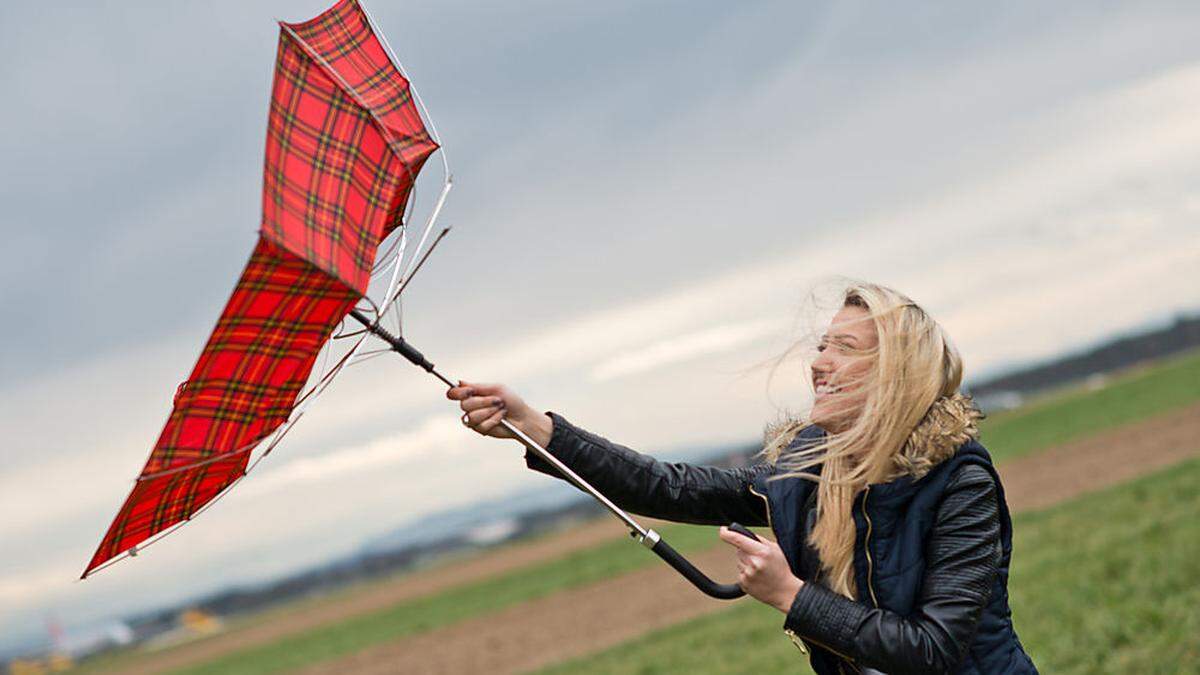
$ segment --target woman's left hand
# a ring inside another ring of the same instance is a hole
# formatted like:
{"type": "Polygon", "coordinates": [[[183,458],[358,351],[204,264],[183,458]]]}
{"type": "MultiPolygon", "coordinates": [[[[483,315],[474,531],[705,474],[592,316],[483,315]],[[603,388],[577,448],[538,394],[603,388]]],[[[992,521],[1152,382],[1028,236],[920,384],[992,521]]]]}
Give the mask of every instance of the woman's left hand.
{"type": "Polygon", "coordinates": [[[721,539],[737,549],[739,577],[738,584],[749,595],[786,613],[790,610],[792,603],[803,582],[793,574],[778,544],[773,541],[764,540],[756,541],[721,526],[719,535],[721,539]]]}

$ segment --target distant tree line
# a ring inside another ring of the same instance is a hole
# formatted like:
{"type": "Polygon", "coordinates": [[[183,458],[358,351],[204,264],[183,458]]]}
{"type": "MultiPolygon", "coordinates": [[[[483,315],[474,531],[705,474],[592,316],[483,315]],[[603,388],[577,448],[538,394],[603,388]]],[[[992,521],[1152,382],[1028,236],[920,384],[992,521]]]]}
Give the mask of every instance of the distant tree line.
{"type": "Polygon", "coordinates": [[[970,393],[978,398],[1005,392],[1029,393],[1078,381],[1093,375],[1109,373],[1147,361],[1172,355],[1200,346],[1200,315],[1189,317],[1179,316],[1167,327],[1117,339],[1075,355],[1056,359],[1048,363],[1040,364],[969,386],[970,393]]]}

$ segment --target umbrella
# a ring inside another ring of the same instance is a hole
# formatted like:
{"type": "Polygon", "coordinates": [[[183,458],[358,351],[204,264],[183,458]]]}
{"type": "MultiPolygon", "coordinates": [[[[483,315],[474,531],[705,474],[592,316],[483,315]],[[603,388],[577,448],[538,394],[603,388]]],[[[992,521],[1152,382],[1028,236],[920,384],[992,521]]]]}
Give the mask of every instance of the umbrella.
{"type": "MultiPolygon", "coordinates": [[[[343,0],[308,22],[282,23],[268,119],[262,221],[259,242],[188,379],[177,389],[172,411],[140,475],[85,570],[84,577],[145,547],[194,517],[249,472],[251,451],[266,445],[260,459],[275,446],[312,400],[353,357],[366,332],[376,335],[392,349],[451,387],[455,385],[416,349],[382,325],[382,318],[440,239],[424,247],[451,184],[443,150],[446,179],[418,243],[402,266],[408,240],[406,214],[418,172],[440,145],[419,114],[419,99],[364,9],[354,0],[343,0]],[[358,343],[305,391],[319,354],[347,315],[363,326],[358,343]],[[380,305],[362,308],[379,257],[391,263],[392,275],[380,305]],[[379,254],[379,248],[395,232],[393,250],[379,254]]],[[[644,527],[505,419],[503,423],[518,439],[625,523],[632,535],[711,596],[728,599],[744,595],[736,585],[717,585],[671,548],[655,531],[644,527]]]]}
{"type": "Polygon", "coordinates": [[[268,118],[261,235],[246,267],[187,381],[176,392],[174,407],[141,474],[99,546],[84,575],[117,556],[187,520],[245,474],[251,451],[290,420],[322,346],[350,309],[366,294],[379,243],[402,224],[416,175],[438,146],[421,120],[407,80],[390,59],[358,4],[345,0],[307,23],[282,24],[268,118]]]}

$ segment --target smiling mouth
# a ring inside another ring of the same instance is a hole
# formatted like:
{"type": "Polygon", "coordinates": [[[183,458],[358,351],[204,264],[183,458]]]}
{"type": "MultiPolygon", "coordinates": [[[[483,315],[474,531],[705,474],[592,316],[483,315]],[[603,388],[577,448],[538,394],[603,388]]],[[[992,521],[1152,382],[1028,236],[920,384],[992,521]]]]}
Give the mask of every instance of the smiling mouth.
{"type": "Polygon", "coordinates": [[[815,384],[814,389],[815,393],[818,397],[838,392],[842,388],[823,382],[815,384]]]}

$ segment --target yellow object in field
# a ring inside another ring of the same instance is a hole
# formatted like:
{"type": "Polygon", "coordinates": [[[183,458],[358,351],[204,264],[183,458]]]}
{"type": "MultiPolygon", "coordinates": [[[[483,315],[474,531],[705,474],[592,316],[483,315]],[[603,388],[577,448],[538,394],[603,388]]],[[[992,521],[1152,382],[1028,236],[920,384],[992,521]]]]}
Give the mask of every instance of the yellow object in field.
{"type": "Polygon", "coordinates": [[[210,634],[219,631],[222,626],[220,619],[215,616],[198,609],[187,609],[178,617],[183,628],[192,633],[199,634],[210,634]]]}
{"type": "Polygon", "coordinates": [[[8,671],[11,675],[40,675],[47,672],[47,670],[42,662],[38,660],[26,659],[19,659],[9,662],[8,671]]]}
{"type": "Polygon", "coordinates": [[[48,655],[43,659],[18,659],[9,663],[8,672],[12,675],[42,675],[46,673],[64,672],[70,669],[75,665],[73,659],[65,653],[56,652],[48,655]]]}

